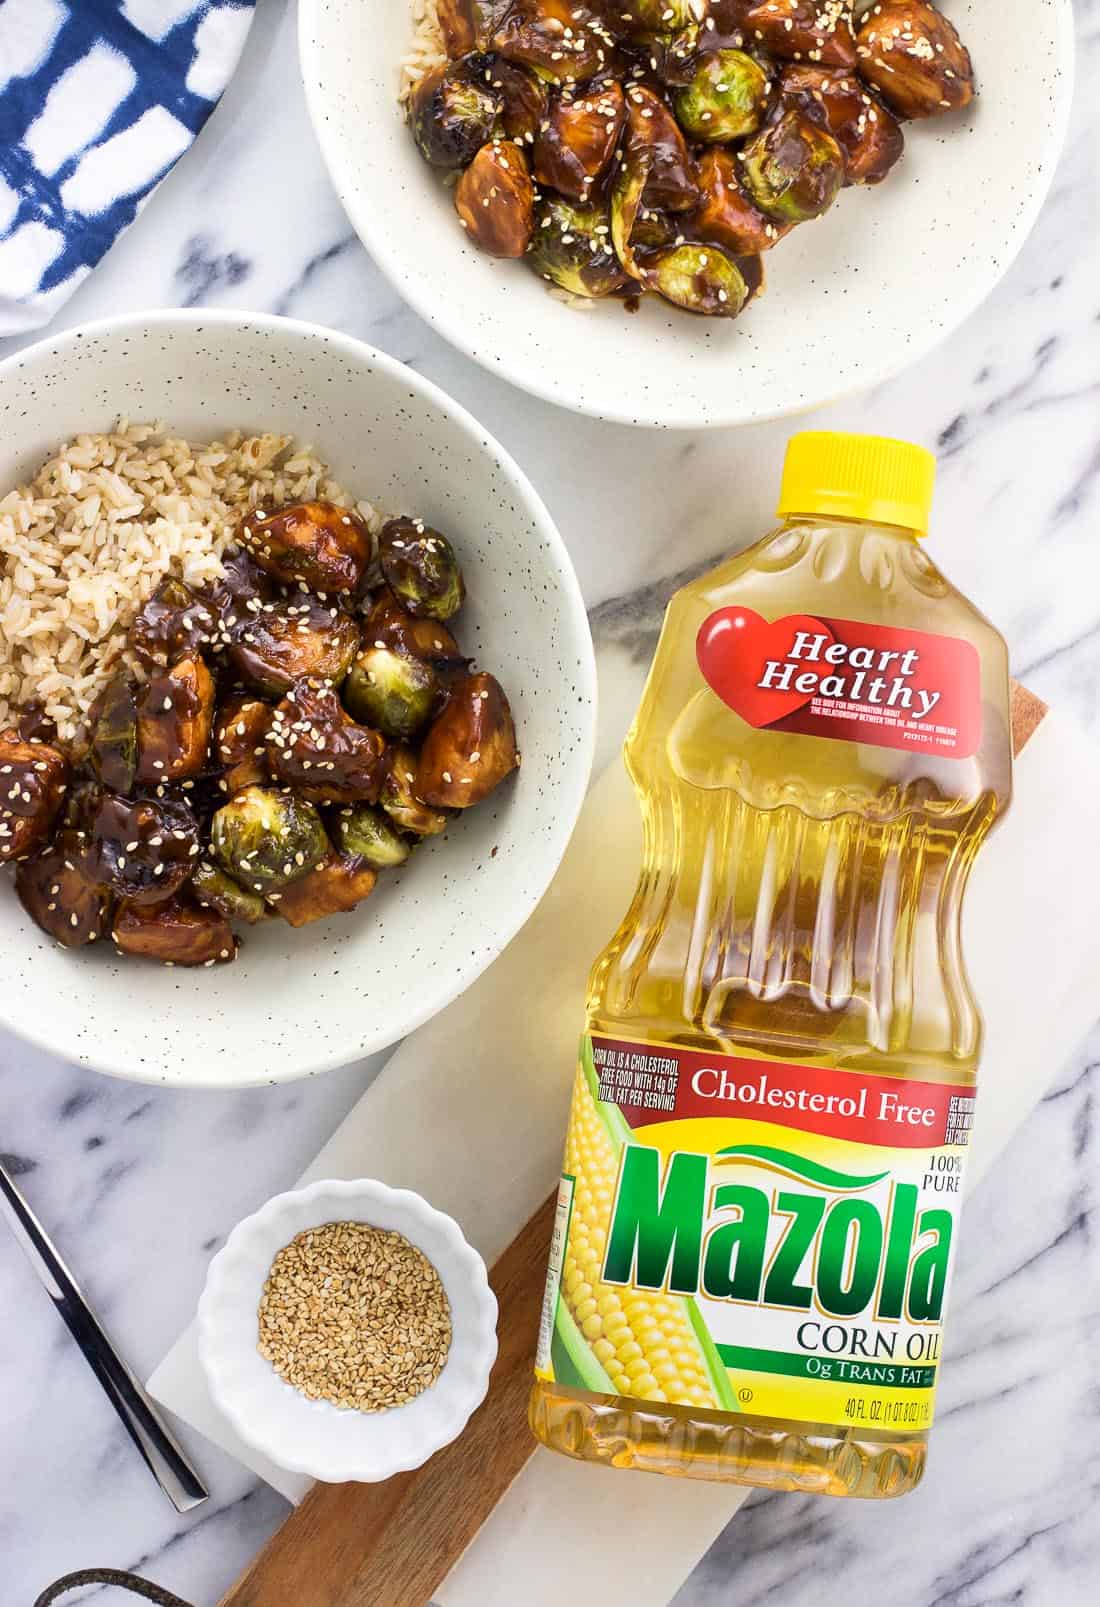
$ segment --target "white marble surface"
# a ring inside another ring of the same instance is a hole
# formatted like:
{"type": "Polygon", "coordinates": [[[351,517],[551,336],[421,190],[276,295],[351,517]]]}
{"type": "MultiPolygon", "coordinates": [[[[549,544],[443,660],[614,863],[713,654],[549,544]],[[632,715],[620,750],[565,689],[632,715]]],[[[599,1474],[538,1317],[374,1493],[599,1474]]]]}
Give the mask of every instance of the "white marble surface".
{"type": "MultiPolygon", "coordinates": [[[[676,1598],[676,1607],[834,1607],[888,1593],[893,1607],[1085,1607],[1100,1575],[1100,1438],[1091,1337],[1100,1318],[1095,1107],[1100,1033],[1083,1048],[972,1200],[958,1275],[931,1476],[911,1499],[884,1508],[777,1497],[752,1499],[676,1598]]],[[[364,337],[430,375],[477,413],[529,470],[559,521],[592,608],[604,675],[603,753],[621,736],[637,677],[622,673],[647,653],[670,578],[765,529],[789,423],[691,437],[596,427],[516,393],[441,344],[379,276],[343,218],[313,144],[296,71],[292,7],[284,0],[263,0],[239,76],[202,138],[58,322],[58,327],[142,305],[241,305],[313,319],[364,337]]],[[[814,422],[879,429],[938,445],[943,462],[933,545],[953,574],[1007,632],[1017,675],[1100,734],[1100,117],[1093,85],[1100,70],[1100,0],[1079,0],[1079,92],[1067,151],[1039,227],[999,290],[947,347],[878,391],[814,415],[814,422]]],[[[235,1221],[302,1170],[372,1074],[366,1063],[306,1085],[222,1097],[141,1090],[67,1067],[0,1035],[0,1148],[16,1157],[26,1190],[139,1371],[148,1372],[192,1313],[208,1258],[235,1221]]],[[[55,1573],[85,1565],[139,1566],[201,1607],[210,1606],[284,1514],[283,1502],[200,1442],[195,1447],[215,1496],[191,1521],[176,1521],[141,1467],[13,1243],[0,1242],[0,1601],[24,1607],[55,1573]]]]}

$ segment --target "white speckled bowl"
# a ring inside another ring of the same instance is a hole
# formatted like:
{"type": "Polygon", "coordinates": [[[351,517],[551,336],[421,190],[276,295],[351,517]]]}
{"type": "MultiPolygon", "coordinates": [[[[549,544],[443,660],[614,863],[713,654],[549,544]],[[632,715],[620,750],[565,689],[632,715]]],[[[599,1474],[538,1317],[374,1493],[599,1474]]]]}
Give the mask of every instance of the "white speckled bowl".
{"type": "Polygon", "coordinates": [[[982,302],[1009,266],[1031,228],[1049,186],[1067,126],[1072,87],[1073,23],[1071,0],[942,0],[972,52],[981,94],[973,109],[937,123],[908,127],[904,161],[877,190],[847,190],[824,220],[799,228],[767,256],[768,294],[735,322],[692,318],[648,296],[635,317],[610,301],[579,312],[547,295],[544,283],[520,264],[493,260],[463,239],[450,193],[419,157],[396,104],[398,65],[412,35],[411,0],[300,0],[300,46],[306,90],[314,124],[338,193],[359,236],[402,295],[444,336],[491,371],[548,400],[606,420],[687,428],[737,424],[803,410],[881,382],[933,348],[982,302]]]}
{"type": "Polygon", "coordinates": [[[471,416],[416,373],[354,339],[295,321],[227,313],[171,312],[113,320],[42,342],[0,365],[0,493],[31,473],[67,434],[106,429],[118,415],[166,421],[193,440],[209,439],[232,427],[290,432],[317,448],[347,487],[387,511],[417,513],[455,539],[470,595],[459,622],[459,641],[508,689],[517,723],[524,768],[491,798],[425,844],[355,912],[297,930],[276,919],[248,931],[235,964],[190,972],[117,957],[108,943],[73,954],[59,950],[29,921],[14,896],[9,874],[0,875],[1,1023],[68,1059],[136,1080],[217,1088],[280,1081],[327,1069],[392,1043],[437,1012],[478,976],[526,921],[554,875],[582,802],[591,765],[596,672],[584,606],[568,556],[542,501],[514,462],[471,416]]]}
{"type": "Polygon", "coordinates": [[[328,1482],[377,1481],[416,1467],[458,1436],[484,1397],[496,1352],[497,1306],[482,1259],[465,1240],[457,1223],[411,1191],[365,1181],[319,1181],[303,1189],[279,1195],[237,1226],[210,1265],[198,1309],[198,1353],[213,1398],[241,1439],[279,1466],[328,1482]],[[438,1273],[452,1308],[452,1344],[437,1381],[408,1404],[377,1413],[360,1413],[309,1399],[281,1378],[257,1350],[258,1304],[274,1256],[299,1233],[329,1222],[351,1220],[398,1232],[425,1253],[438,1273]]]}

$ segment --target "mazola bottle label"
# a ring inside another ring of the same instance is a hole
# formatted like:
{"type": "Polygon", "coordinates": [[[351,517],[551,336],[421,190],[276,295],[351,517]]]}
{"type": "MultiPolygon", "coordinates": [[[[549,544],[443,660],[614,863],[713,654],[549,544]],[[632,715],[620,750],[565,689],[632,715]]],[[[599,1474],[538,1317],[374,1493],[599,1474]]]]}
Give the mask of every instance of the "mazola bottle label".
{"type": "Polygon", "coordinates": [[[582,1039],[537,1356],[537,1376],[593,1392],[801,1422],[900,1431],[925,1430],[932,1415],[974,1100],[973,1083],[926,1082],[593,1036],[582,1039]]]}

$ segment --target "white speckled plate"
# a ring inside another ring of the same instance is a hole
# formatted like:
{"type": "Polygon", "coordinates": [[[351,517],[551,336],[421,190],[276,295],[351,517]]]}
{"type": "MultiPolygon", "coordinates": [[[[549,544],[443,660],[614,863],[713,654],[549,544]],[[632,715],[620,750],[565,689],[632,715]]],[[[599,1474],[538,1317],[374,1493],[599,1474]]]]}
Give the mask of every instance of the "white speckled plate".
{"type": "Polygon", "coordinates": [[[845,191],[825,219],[798,229],[767,257],[768,293],[736,322],[694,318],[650,298],[633,317],[615,302],[579,311],[548,296],[543,282],[521,264],[493,260],[467,242],[456,221],[450,193],[419,157],[396,103],[400,60],[412,35],[411,0],[300,0],[300,44],[307,96],[320,143],[344,206],[368,249],[404,297],[450,341],[492,371],[545,399],[600,418],[644,425],[692,428],[737,424],[803,410],[882,381],[921,356],[961,323],[989,294],[1023,244],[1047,192],[1064,137],[1072,92],[1073,24],[1071,0],[942,0],[971,50],[979,83],[979,100],[963,114],[907,129],[907,154],[878,189],[845,191]]]}
{"type": "Polygon", "coordinates": [[[108,428],[118,416],[164,420],[194,441],[234,428],[292,433],[326,457],[345,486],[387,511],[416,513],[454,538],[470,590],[458,629],[463,648],[500,676],[513,702],[524,763],[519,775],[386,877],[359,911],[295,931],[277,919],[247,932],[239,959],[230,966],[191,971],[118,958],[107,943],[72,955],[57,948],[25,917],[5,873],[0,878],[0,1022],[52,1051],[104,1071],[144,1081],[219,1087],[282,1081],[330,1068],[393,1042],[437,1012],[480,974],[528,918],[554,875],[581,806],[591,765],[596,671],[584,606],[567,553],[543,503],[516,465],[471,416],[420,376],[358,341],[301,322],[228,313],[168,313],[113,320],[42,342],[0,365],[0,494],[30,473],[67,435],[108,428]]]}

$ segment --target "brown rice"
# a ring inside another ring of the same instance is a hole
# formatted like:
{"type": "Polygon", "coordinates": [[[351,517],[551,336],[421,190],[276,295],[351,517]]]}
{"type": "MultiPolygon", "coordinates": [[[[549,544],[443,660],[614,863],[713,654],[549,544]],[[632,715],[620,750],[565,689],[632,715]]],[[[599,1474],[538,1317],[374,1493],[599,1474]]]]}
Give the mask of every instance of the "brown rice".
{"type": "MultiPolygon", "coordinates": [[[[222,440],[196,446],[170,434],[163,426],[134,425],[122,419],[110,435],[79,435],[61,447],[30,483],[0,496],[0,730],[20,704],[39,699],[64,740],[75,736],[94,699],[124,655],[126,630],[136,610],[162,577],[169,573],[198,586],[222,573],[220,555],[230,542],[242,510],[251,506],[323,498],[347,506],[355,500],[330,478],[324,461],[286,435],[227,433],[222,440]]],[[[381,522],[369,503],[357,503],[373,531],[381,522]]]]}
{"type": "Polygon", "coordinates": [[[413,37],[409,48],[400,63],[400,84],[398,97],[401,104],[405,105],[416,85],[425,74],[446,63],[448,59],[437,9],[437,0],[412,0],[413,37]]]}

